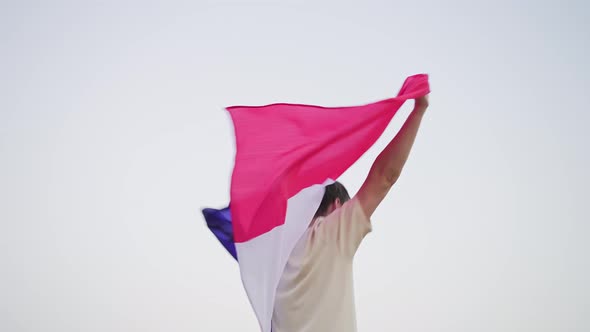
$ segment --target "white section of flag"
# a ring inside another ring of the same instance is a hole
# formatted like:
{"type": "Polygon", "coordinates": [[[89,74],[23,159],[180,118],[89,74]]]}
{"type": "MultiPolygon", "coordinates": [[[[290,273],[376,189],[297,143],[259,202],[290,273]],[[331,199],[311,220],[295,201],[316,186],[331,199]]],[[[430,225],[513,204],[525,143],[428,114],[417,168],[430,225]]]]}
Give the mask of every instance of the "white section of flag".
{"type": "Polygon", "coordinates": [[[288,200],[285,223],[264,234],[243,243],[236,243],[236,248],[242,281],[259,322],[262,332],[270,332],[276,289],[289,257],[298,241],[305,232],[320,204],[324,194],[326,186],[334,182],[330,179],[321,184],[315,185],[304,189],[288,200]]]}

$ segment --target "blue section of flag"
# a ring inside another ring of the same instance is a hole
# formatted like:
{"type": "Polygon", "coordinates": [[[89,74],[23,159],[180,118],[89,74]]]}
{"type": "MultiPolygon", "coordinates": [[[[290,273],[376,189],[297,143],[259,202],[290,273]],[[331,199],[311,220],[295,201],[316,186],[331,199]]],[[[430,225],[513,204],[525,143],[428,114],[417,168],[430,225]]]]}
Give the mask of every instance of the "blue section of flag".
{"type": "Polygon", "coordinates": [[[211,231],[230,254],[237,260],[237,255],[235,247],[231,215],[229,207],[221,209],[204,208],[202,211],[208,227],[211,231]]]}

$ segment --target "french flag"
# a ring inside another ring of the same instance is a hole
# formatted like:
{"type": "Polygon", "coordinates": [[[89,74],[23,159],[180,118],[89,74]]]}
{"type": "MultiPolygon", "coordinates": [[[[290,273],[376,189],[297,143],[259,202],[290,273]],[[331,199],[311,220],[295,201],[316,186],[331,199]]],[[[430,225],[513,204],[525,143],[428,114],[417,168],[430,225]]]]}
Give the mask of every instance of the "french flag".
{"type": "Polygon", "coordinates": [[[293,104],[276,104],[258,107],[238,106],[228,108],[235,130],[236,152],[230,192],[231,203],[228,207],[220,210],[207,208],[202,210],[208,227],[232,256],[238,261],[243,284],[260,326],[262,332],[270,332],[276,290],[287,261],[297,242],[307,229],[323,198],[325,186],[334,182],[375,143],[396,113],[406,100],[420,97],[430,93],[428,75],[422,74],[408,77],[396,97],[361,106],[345,107],[327,107],[293,104]]]}

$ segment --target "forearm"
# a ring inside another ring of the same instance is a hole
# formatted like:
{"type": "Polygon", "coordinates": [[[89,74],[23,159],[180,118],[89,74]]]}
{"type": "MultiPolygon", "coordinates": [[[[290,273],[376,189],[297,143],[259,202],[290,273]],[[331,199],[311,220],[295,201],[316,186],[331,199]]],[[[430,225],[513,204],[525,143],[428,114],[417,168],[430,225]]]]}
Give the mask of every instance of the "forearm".
{"type": "Polygon", "coordinates": [[[409,155],[414,142],[424,114],[428,105],[428,97],[421,97],[416,100],[416,106],[400,130],[394,138],[379,155],[372,166],[365,182],[357,194],[360,202],[367,216],[370,217],[377,207],[387,194],[400,175],[409,155]]]}
{"type": "Polygon", "coordinates": [[[391,186],[397,181],[408,158],[413,145],[424,114],[426,110],[426,106],[416,105],[416,106],[400,130],[394,138],[379,155],[372,166],[369,176],[378,181],[383,181],[385,186],[391,186]]]}

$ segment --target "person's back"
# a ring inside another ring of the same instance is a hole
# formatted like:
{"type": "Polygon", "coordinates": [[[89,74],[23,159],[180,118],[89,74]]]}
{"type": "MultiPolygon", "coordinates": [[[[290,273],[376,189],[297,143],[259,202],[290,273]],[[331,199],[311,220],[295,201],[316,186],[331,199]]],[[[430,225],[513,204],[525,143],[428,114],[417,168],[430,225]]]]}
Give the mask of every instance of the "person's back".
{"type": "Polygon", "coordinates": [[[277,290],[272,324],[273,332],[308,331],[338,331],[343,332],[356,331],[356,322],[354,302],[352,261],[360,242],[371,229],[371,225],[356,198],[348,201],[327,216],[317,218],[300,240],[290,257],[277,290]]]}
{"type": "Polygon", "coordinates": [[[417,98],[414,110],[396,136],[387,146],[375,161],[363,185],[355,197],[350,199],[345,188],[338,182],[328,186],[315,218],[290,255],[276,292],[272,321],[272,332],[356,332],[356,320],[353,285],[353,258],[362,240],[371,229],[370,217],[397,180],[408,157],[428,102],[426,97],[417,98]]]}

